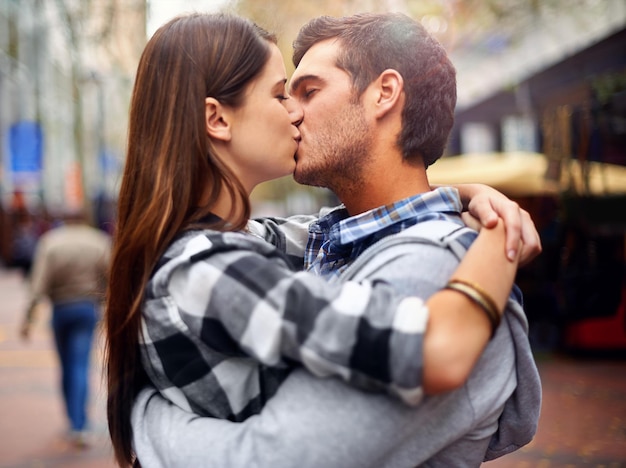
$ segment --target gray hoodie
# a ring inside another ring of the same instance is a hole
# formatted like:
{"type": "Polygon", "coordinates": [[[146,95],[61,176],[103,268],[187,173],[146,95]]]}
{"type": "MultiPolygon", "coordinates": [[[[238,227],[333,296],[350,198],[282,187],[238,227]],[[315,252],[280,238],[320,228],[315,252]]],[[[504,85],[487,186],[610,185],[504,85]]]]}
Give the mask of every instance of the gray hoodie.
{"type": "MultiPolygon", "coordinates": [[[[472,467],[510,452],[528,443],[535,434],[540,411],[541,393],[539,377],[527,338],[527,322],[519,301],[512,296],[501,324],[464,386],[446,394],[426,398],[417,408],[410,408],[384,395],[365,393],[349,387],[336,379],[320,379],[300,369],[294,371],[260,413],[239,424],[194,416],[165,401],[153,388],[139,394],[132,413],[135,448],[143,467],[323,467],[328,468],[373,467],[472,467]]],[[[441,288],[454,270],[467,245],[468,230],[446,221],[428,221],[382,240],[363,253],[348,269],[342,279],[364,279],[386,281],[401,291],[426,298],[441,288]]]]}

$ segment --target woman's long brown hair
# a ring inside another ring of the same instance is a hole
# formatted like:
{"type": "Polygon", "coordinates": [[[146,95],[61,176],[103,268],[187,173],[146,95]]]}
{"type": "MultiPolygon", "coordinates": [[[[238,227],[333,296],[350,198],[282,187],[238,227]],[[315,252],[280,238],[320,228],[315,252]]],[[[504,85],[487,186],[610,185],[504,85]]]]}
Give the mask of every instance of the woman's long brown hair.
{"type": "Polygon", "coordinates": [[[132,447],[131,408],[135,397],[147,380],[140,361],[139,344],[143,291],[159,258],[178,233],[201,224],[222,191],[226,190],[234,201],[230,216],[220,224],[211,226],[216,229],[241,229],[249,218],[250,209],[248,197],[239,181],[212,151],[205,124],[205,97],[213,97],[225,105],[241,105],[247,84],[260,74],[269,57],[269,41],[275,43],[274,37],[247,20],[231,15],[195,14],[174,19],[161,27],[148,42],[140,60],[131,102],[126,162],[118,200],[118,210],[104,322],[106,330],[106,373],[108,392],[107,411],[109,430],[117,463],[122,467],[134,463],[132,447]]]}

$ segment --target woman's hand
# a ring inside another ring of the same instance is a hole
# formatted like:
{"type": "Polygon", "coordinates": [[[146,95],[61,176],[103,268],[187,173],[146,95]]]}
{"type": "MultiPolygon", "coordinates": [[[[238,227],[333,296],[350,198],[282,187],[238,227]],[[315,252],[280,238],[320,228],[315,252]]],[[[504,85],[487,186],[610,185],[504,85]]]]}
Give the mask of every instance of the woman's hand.
{"type": "Polygon", "coordinates": [[[491,187],[481,184],[463,184],[454,187],[459,190],[464,206],[468,212],[463,214],[463,220],[471,228],[479,230],[483,227],[491,228],[496,225],[498,218],[502,218],[506,231],[506,242],[505,246],[507,257],[512,260],[516,258],[521,239],[520,265],[527,264],[541,253],[542,249],[539,235],[529,213],[504,195],[491,187]]]}

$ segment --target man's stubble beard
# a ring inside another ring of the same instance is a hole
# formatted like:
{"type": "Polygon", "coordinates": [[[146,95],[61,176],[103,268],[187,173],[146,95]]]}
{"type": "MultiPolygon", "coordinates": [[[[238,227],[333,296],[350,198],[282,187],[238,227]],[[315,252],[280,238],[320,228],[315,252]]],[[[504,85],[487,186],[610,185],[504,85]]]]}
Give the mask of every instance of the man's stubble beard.
{"type": "Polygon", "coordinates": [[[366,167],[371,157],[370,149],[372,145],[372,139],[368,124],[363,117],[361,105],[349,105],[339,120],[330,121],[313,136],[304,134],[303,138],[308,138],[310,152],[305,161],[298,160],[294,174],[294,180],[301,184],[328,188],[341,198],[360,189],[366,167]]]}

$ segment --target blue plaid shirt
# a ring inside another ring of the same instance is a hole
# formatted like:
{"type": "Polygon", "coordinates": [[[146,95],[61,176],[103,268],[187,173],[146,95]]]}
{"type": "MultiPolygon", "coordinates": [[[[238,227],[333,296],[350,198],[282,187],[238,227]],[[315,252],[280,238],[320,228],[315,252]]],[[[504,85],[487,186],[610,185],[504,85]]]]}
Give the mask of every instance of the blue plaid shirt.
{"type": "Polygon", "coordinates": [[[448,187],[444,187],[417,195],[350,217],[345,207],[340,206],[309,226],[309,238],[305,252],[305,269],[330,279],[340,276],[344,269],[366,249],[381,239],[423,221],[432,220],[452,220],[464,225],[460,217],[462,206],[457,189],[448,187]]]}

